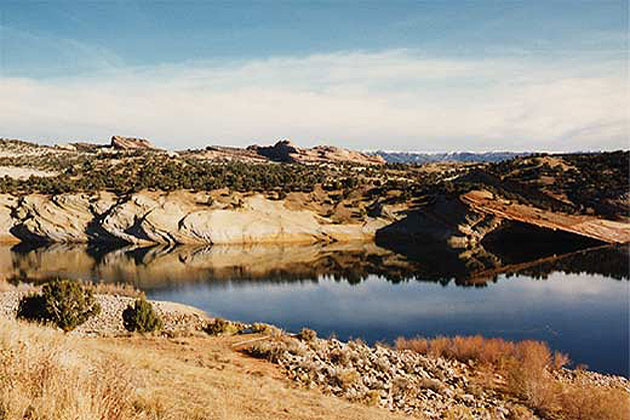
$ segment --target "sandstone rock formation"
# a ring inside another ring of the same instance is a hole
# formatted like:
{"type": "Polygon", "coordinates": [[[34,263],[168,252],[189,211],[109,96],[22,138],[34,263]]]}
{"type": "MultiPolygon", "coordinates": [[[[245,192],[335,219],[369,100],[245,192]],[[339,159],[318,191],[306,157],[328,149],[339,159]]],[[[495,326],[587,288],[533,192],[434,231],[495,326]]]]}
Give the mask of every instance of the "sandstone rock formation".
{"type": "Polygon", "coordinates": [[[312,210],[286,208],[283,201],[270,200],[261,195],[237,197],[233,203],[217,203],[208,207],[208,194],[178,191],[169,194],[153,192],[144,192],[125,197],[118,197],[109,193],[77,194],[64,194],[56,196],[30,195],[18,199],[8,195],[0,195],[0,238],[4,241],[29,241],[70,243],[112,241],[140,244],[162,243],[167,244],[230,244],[299,242],[306,243],[373,239],[376,231],[387,224],[386,220],[374,218],[362,223],[351,223],[343,225],[332,224],[312,210]]]}
{"type": "Polygon", "coordinates": [[[378,232],[379,238],[383,239],[404,237],[409,240],[428,239],[438,242],[445,242],[454,247],[461,248],[480,243],[484,236],[501,225],[503,219],[470,209],[460,199],[439,197],[435,202],[420,209],[409,211],[405,217],[390,224],[378,232]]]}
{"type": "MultiPolygon", "coordinates": [[[[29,241],[59,243],[115,242],[137,244],[203,244],[304,243],[360,241],[376,240],[381,243],[443,243],[455,248],[476,248],[487,235],[508,223],[521,222],[528,226],[541,226],[551,231],[558,230],[609,243],[630,242],[630,232],[625,224],[584,216],[568,220],[570,216],[525,219],[514,217],[505,209],[500,212],[489,204],[484,209],[467,201],[468,196],[457,198],[438,197],[430,204],[413,208],[385,205],[375,206],[361,218],[339,217],[327,207],[317,203],[317,194],[291,193],[281,201],[261,194],[228,193],[222,190],[211,192],[156,192],[144,191],[130,195],[119,196],[108,192],[61,194],[53,196],[34,194],[17,197],[6,194],[0,194],[0,242],[29,241]],[[566,225],[559,223],[565,219],[573,222],[566,225]]],[[[353,210],[342,206],[340,212],[353,210]]]]}
{"type": "Polygon", "coordinates": [[[274,161],[302,163],[306,164],[332,162],[348,162],[360,164],[384,164],[385,160],[381,157],[376,155],[371,155],[353,150],[345,149],[333,146],[326,146],[322,145],[311,148],[300,148],[287,139],[279,141],[274,146],[249,146],[247,150],[255,151],[259,154],[268,158],[274,161]]]}
{"type": "Polygon", "coordinates": [[[231,161],[250,162],[259,163],[268,162],[269,159],[259,154],[254,150],[250,149],[244,149],[235,147],[217,146],[208,146],[202,151],[194,152],[194,157],[198,159],[213,161],[222,161],[226,162],[231,161]]]}
{"type": "Polygon", "coordinates": [[[11,210],[17,206],[18,199],[9,195],[0,195],[0,242],[7,243],[19,242],[19,238],[12,233],[14,228],[14,223],[13,210],[11,210]]]}
{"type": "Polygon", "coordinates": [[[150,141],[145,139],[119,136],[112,136],[111,141],[111,147],[115,149],[124,150],[144,149],[145,150],[149,149],[150,150],[157,149],[150,141]]]}

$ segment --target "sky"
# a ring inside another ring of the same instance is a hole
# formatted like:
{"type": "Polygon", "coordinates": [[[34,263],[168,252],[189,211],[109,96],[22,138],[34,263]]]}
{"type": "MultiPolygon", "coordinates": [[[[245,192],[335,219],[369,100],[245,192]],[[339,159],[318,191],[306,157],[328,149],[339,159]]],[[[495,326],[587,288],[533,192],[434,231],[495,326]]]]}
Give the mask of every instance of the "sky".
{"type": "Polygon", "coordinates": [[[113,134],[148,138],[159,146],[171,149],[199,148],[212,144],[241,146],[272,143],[285,137],[302,146],[326,144],[365,150],[439,151],[569,151],[629,149],[628,1],[536,1],[453,1],[202,1],[16,1],[0,0],[0,136],[49,143],[78,141],[107,142],[113,134]]]}

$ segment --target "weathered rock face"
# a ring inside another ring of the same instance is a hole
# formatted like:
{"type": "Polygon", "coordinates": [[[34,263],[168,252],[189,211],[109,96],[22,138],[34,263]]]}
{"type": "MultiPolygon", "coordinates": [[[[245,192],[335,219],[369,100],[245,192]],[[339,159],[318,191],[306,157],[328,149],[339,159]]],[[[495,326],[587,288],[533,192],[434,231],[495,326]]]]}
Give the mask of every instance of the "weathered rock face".
{"type": "Polygon", "coordinates": [[[376,155],[371,155],[356,151],[330,146],[318,146],[311,148],[301,148],[292,143],[290,140],[285,139],[277,142],[275,145],[263,147],[261,146],[249,146],[248,150],[253,151],[272,160],[282,162],[292,162],[308,164],[313,163],[338,162],[348,162],[360,164],[384,164],[385,160],[381,157],[376,155]]]}
{"type": "Polygon", "coordinates": [[[260,194],[248,195],[223,195],[222,201],[214,201],[211,193],[196,193],[183,191],[167,192],[144,192],[122,197],[107,192],[70,194],[51,196],[33,194],[19,198],[0,194],[0,240],[4,242],[29,241],[60,243],[79,243],[112,241],[134,244],[215,244],[298,243],[362,241],[394,238],[403,241],[419,239],[450,244],[455,247],[474,245],[500,225],[501,219],[487,214],[473,211],[458,199],[437,201],[432,205],[410,211],[403,209],[394,212],[389,208],[372,211],[365,218],[334,224],[331,218],[323,217],[315,208],[298,206],[289,197],[285,200],[272,200],[260,194]]]}
{"type": "Polygon", "coordinates": [[[440,197],[432,204],[409,212],[406,217],[389,225],[378,232],[379,237],[383,239],[394,238],[406,238],[410,240],[424,242],[430,241],[445,242],[454,247],[461,248],[479,243],[486,235],[500,226],[502,222],[501,218],[472,210],[459,199],[440,197]]]}
{"type": "Polygon", "coordinates": [[[145,139],[139,138],[135,138],[119,136],[112,136],[111,141],[111,147],[116,149],[123,150],[146,149],[157,149],[150,141],[145,139]]]}
{"type": "Polygon", "coordinates": [[[308,150],[306,159],[311,157],[316,160],[322,159],[325,161],[349,162],[363,164],[376,164],[380,165],[386,163],[382,157],[377,155],[371,155],[353,150],[335,147],[335,146],[320,145],[308,150]]]}
{"type": "Polygon", "coordinates": [[[32,195],[17,199],[10,196],[0,196],[0,238],[4,241],[16,241],[20,240],[63,243],[105,241],[116,241],[137,244],[163,243],[168,244],[231,244],[299,242],[306,243],[373,239],[376,230],[387,224],[385,220],[374,218],[366,222],[342,225],[333,225],[313,211],[288,209],[282,201],[270,200],[260,195],[239,198],[236,207],[223,204],[208,205],[208,194],[178,191],[170,194],[145,192],[122,198],[108,193],[86,194],[67,194],[55,196],[32,195]]]}
{"type": "Polygon", "coordinates": [[[17,242],[20,240],[12,233],[15,221],[13,215],[13,209],[17,204],[17,198],[6,195],[0,195],[0,242],[8,243],[13,242],[17,242]]]}
{"type": "Polygon", "coordinates": [[[50,242],[86,242],[94,240],[105,240],[108,236],[106,231],[102,230],[96,222],[115,202],[115,197],[111,194],[104,193],[95,195],[82,194],[53,196],[33,195],[21,198],[16,202],[13,213],[13,235],[20,239],[50,242]]]}

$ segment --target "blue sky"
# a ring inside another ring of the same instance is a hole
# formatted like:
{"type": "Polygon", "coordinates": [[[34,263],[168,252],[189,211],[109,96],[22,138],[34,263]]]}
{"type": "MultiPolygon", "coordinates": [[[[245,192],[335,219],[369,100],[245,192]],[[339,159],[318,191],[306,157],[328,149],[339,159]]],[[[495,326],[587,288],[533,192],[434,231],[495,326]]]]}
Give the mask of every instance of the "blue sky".
{"type": "Polygon", "coordinates": [[[583,150],[628,148],[627,84],[628,10],[627,1],[528,1],[351,1],[167,2],[145,1],[62,2],[2,1],[0,9],[0,77],[0,116],[1,136],[52,142],[76,140],[104,141],[112,134],[145,136],[168,148],[196,147],[211,144],[247,145],[254,142],[268,143],[288,136],[300,145],[326,143],[358,148],[440,151],[457,150],[583,150]]]}

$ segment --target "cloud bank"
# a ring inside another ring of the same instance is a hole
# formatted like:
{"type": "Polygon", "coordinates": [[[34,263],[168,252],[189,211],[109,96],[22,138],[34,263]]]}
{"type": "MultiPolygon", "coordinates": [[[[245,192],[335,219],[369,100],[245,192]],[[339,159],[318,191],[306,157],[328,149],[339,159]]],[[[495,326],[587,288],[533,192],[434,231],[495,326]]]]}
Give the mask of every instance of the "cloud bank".
{"type": "Polygon", "coordinates": [[[550,150],[555,151],[628,149],[628,105],[627,68],[624,60],[594,60],[588,63],[572,61],[568,59],[539,61],[516,57],[490,60],[430,58],[406,49],[377,52],[346,52],[298,57],[274,57],[263,60],[224,62],[195,62],[151,67],[119,68],[82,76],[44,79],[5,77],[0,81],[0,136],[50,142],[81,141],[105,141],[113,134],[140,136],[152,139],[158,145],[173,149],[204,146],[210,144],[243,145],[272,142],[287,136],[303,146],[324,143],[362,149],[389,149],[431,151],[471,150],[550,150]]]}

